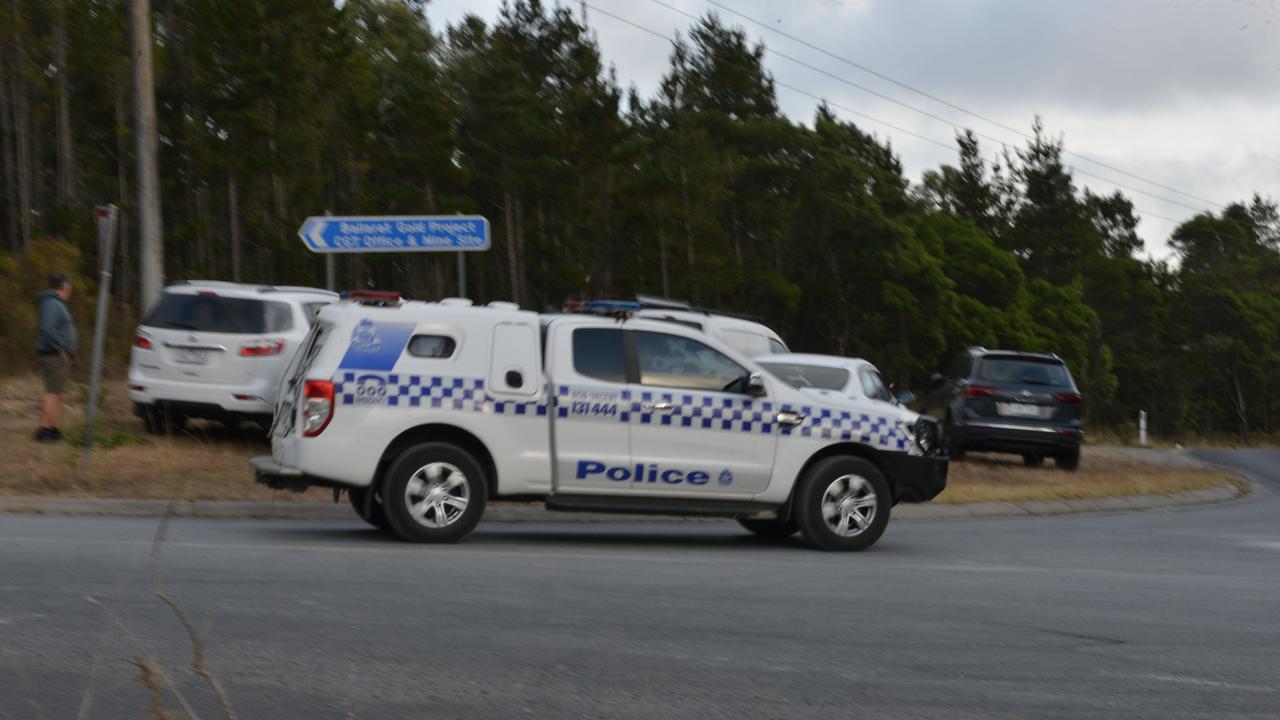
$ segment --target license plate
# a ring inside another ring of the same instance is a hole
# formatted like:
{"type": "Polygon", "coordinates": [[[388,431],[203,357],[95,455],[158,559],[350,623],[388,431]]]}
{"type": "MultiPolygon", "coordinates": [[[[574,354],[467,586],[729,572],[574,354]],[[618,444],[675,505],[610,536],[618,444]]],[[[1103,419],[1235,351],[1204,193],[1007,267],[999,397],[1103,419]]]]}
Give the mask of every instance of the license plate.
{"type": "Polygon", "coordinates": [[[997,403],[997,409],[1000,414],[1009,416],[1026,417],[1039,417],[1041,413],[1041,407],[1035,404],[1013,403],[997,403]]]}
{"type": "Polygon", "coordinates": [[[194,365],[203,365],[207,364],[207,355],[203,350],[189,349],[178,350],[175,359],[178,363],[194,365]]]}

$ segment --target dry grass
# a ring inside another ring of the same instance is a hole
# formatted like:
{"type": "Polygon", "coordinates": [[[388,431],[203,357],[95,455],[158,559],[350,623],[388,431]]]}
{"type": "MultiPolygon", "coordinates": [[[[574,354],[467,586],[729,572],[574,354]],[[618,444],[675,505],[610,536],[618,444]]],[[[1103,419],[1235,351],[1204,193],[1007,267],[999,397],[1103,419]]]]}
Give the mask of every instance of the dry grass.
{"type": "MultiPolygon", "coordinates": [[[[246,460],[251,456],[269,453],[269,445],[251,425],[232,432],[216,424],[193,423],[190,432],[156,437],[145,435],[140,419],[133,418],[124,380],[108,380],[97,431],[98,441],[110,447],[95,445],[89,469],[81,470],[82,448],[79,442],[37,443],[32,438],[38,424],[41,387],[38,377],[28,375],[0,379],[0,495],[205,500],[281,500],[303,497],[294,493],[276,493],[254,482],[246,460]]],[[[83,436],[87,387],[75,384],[65,396],[60,424],[65,435],[83,436]]]]}
{"type": "MultiPolygon", "coordinates": [[[[132,416],[123,380],[108,380],[98,436],[112,446],[95,448],[90,469],[80,470],[82,450],[78,443],[38,444],[31,439],[37,424],[41,387],[37,377],[28,375],[0,379],[0,496],[34,496],[206,500],[327,499],[327,494],[317,489],[305,494],[272,491],[254,483],[246,461],[250,456],[269,453],[269,445],[250,425],[233,432],[214,424],[193,424],[192,432],[160,437],[145,436],[140,420],[132,416]]],[[[1018,456],[974,455],[951,465],[948,488],[935,502],[1023,501],[1166,494],[1218,486],[1233,479],[1220,471],[1165,468],[1092,455],[1087,447],[1078,472],[1059,472],[1049,461],[1043,468],[1024,468],[1018,456]]],[[[86,389],[80,385],[66,395],[62,423],[64,432],[82,433],[86,389]]]]}
{"type": "Polygon", "coordinates": [[[1086,446],[1078,471],[1068,472],[1057,469],[1049,459],[1039,468],[1024,467],[1020,455],[968,454],[964,460],[951,463],[947,488],[934,502],[953,504],[994,501],[1012,502],[1171,494],[1215,487],[1236,480],[1229,473],[1208,469],[1169,468],[1093,455],[1086,446]]]}

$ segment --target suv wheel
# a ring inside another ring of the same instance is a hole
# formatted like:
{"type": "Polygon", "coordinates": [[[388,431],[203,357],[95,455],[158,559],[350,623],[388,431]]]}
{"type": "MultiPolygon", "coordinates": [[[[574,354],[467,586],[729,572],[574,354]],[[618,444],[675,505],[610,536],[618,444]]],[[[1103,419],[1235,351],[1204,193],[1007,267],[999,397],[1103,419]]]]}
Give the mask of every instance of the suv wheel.
{"type": "Polygon", "coordinates": [[[369,514],[365,514],[365,505],[367,494],[373,490],[370,488],[348,488],[347,492],[350,503],[358,516],[370,525],[379,529],[387,529],[389,524],[380,499],[375,495],[369,507],[369,514]]]}
{"type": "Polygon", "coordinates": [[[944,430],[943,447],[945,448],[950,459],[955,460],[963,459],[965,452],[964,448],[959,442],[952,424],[951,418],[948,414],[943,430],[944,430]]]}
{"type": "Polygon", "coordinates": [[[450,443],[429,442],[406,449],[393,464],[388,472],[382,494],[383,508],[390,526],[404,539],[416,542],[454,542],[465,536],[479,523],[487,498],[487,485],[483,469],[470,453],[450,443]]]}
{"type": "Polygon", "coordinates": [[[1078,449],[1055,456],[1055,465],[1060,469],[1068,471],[1074,471],[1078,469],[1080,456],[1080,451],[1078,449]]]}
{"type": "Polygon", "coordinates": [[[1031,453],[1026,453],[1021,456],[1026,467],[1039,467],[1043,465],[1044,461],[1044,456],[1039,454],[1031,453]]]}
{"type": "Polygon", "coordinates": [[[774,519],[738,518],[738,523],[743,527],[756,535],[767,538],[781,539],[793,535],[798,529],[794,521],[785,521],[774,519]]]}
{"type": "Polygon", "coordinates": [[[892,500],[889,486],[880,470],[868,460],[856,457],[840,456],[821,461],[807,471],[797,489],[793,511],[801,534],[811,545],[826,550],[860,551],[874,545],[888,525],[892,500]]]}

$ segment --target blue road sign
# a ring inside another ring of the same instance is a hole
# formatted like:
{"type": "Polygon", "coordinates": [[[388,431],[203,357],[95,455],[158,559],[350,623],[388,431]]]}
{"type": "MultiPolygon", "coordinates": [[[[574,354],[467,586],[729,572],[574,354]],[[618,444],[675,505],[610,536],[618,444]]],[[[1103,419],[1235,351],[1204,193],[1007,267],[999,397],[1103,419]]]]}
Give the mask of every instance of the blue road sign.
{"type": "Polygon", "coordinates": [[[446,251],[487,251],[491,246],[489,221],[482,216],[460,215],[437,216],[309,216],[297,232],[310,250],[317,253],[417,252],[446,251]]]}

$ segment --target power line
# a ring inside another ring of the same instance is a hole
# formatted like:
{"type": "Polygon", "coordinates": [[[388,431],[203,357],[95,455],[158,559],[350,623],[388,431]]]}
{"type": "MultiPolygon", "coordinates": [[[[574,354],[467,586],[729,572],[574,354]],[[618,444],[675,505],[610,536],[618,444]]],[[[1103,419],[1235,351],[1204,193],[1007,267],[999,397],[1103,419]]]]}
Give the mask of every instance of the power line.
{"type": "MultiPolygon", "coordinates": [[[[772,32],[869,74],[933,101],[1027,139],[1033,138],[1025,132],[910,85],[878,71],[832,52],[745,14],[716,0],[704,0],[709,4],[728,12],[772,32]]],[[[1200,197],[1122,169],[1078,152],[1063,149],[1065,153],[1106,169],[1168,191],[1220,208],[1225,207],[1221,203],[1200,197]]],[[[1101,177],[1089,175],[1114,184],[1120,187],[1124,186],[1101,177]]],[[[650,0],[667,7],[672,7],[656,0],[650,0]]],[[[1078,170],[1082,174],[1089,174],[1078,170]]]]}
{"type": "MultiPolygon", "coordinates": [[[[952,145],[915,132],[807,91],[775,79],[774,83],[778,86],[865,119],[950,151],[956,150],[952,145]]],[[[677,44],[675,39],[657,31],[582,0],[582,4],[600,14],[672,44],[677,44]]],[[[1176,224],[1181,221],[1141,210],[1131,204],[1136,214],[1162,220],[1176,224]]],[[[743,66],[732,63],[726,63],[741,70],[752,70],[743,66]]],[[[1186,206],[1198,212],[1204,212],[1201,208],[1186,206]]],[[[1082,171],[1072,168],[1076,172],[1082,171]]]]}
{"type": "MultiPolygon", "coordinates": [[[[901,101],[888,95],[859,84],[802,60],[783,53],[772,48],[766,48],[766,51],[773,55],[887,101],[949,126],[958,131],[965,129],[949,119],[901,101]]],[[[1182,201],[1146,191],[1078,168],[1072,168],[1077,174],[1093,178],[1130,191],[1191,210],[1200,211],[1201,207],[1190,205],[1182,201]]],[[[660,0],[651,1],[687,18],[697,21],[699,17],[660,0]]],[[[1004,140],[978,131],[973,131],[975,135],[1002,146],[1006,144],[1004,140]]],[[[948,150],[955,149],[948,145],[948,150]]],[[[1033,137],[1023,134],[1027,138],[1033,137]]]]}

